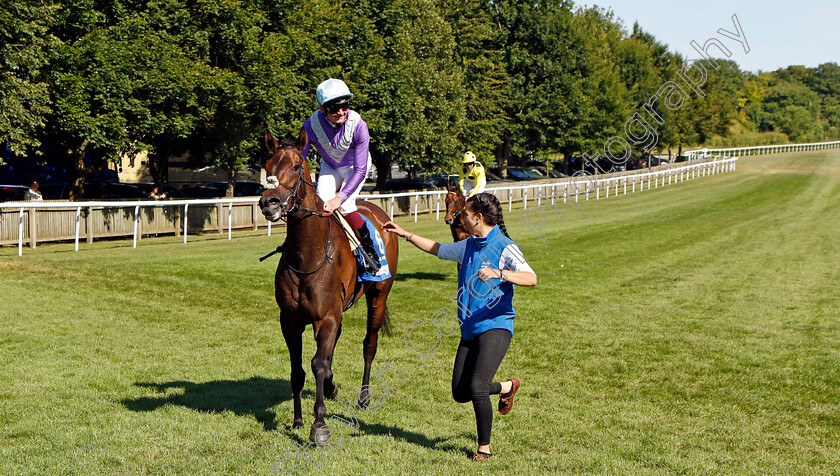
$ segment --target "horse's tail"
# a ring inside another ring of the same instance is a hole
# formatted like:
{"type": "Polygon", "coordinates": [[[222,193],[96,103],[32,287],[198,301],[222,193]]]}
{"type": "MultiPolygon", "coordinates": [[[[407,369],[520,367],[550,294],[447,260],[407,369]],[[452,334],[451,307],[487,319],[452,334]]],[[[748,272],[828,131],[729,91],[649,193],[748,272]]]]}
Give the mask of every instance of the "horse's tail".
{"type": "Polygon", "coordinates": [[[391,337],[392,335],[391,313],[387,305],[386,305],[384,322],[382,328],[386,336],[391,337]]]}

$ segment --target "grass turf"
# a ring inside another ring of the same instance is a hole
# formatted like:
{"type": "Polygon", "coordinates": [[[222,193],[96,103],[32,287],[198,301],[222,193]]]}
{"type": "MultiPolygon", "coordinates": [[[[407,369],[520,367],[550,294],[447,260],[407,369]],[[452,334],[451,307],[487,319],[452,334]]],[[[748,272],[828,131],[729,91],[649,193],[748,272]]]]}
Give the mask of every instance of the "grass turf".
{"type": "MultiPolygon", "coordinates": [[[[496,379],[517,376],[524,382],[511,415],[494,417],[493,448],[498,456],[479,466],[468,460],[476,445],[473,407],[452,402],[448,385],[457,337],[442,337],[438,348],[423,357],[411,352],[403,337],[410,324],[454,305],[455,265],[429,256],[402,242],[400,273],[390,300],[395,335],[382,339],[373,369],[394,368],[407,380],[390,379],[394,394],[380,393],[377,406],[366,413],[353,407],[362,371],[363,305],[348,311],[333,364],[340,397],[327,403],[327,415],[358,419],[358,430],[333,422],[338,436],[331,448],[304,448],[313,418],[314,384],[307,364],[303,429],[293,430],[288,358],[273,297],[274,259],[259,264],[257,258],[274,247],[280,238],[241,232],[232,242],[216,235],[193,236],[186,246],[174,237],[142,240],[136,250],[127,242],[100,242],[72,252],[72,244],[41,246],[18,257],[16,247],[0,248],[0,466],[2,474],[281,474],[297,469],[340,474],[450,474],[459,472],[700,474],[717,473],[835,474],[840,466],[840,311],[835,284],[840,276],[840,152],[827,151],[743,158],[737,171],[596,201],[555,205],[567,219],[548,213],[539,239],[519,218],[522,208],[506,213],[508,229],[539,276],[538,287],[516,289],[516,335],[496,379]]],[[[449,231],[442,223],[423,216],[418,224],[405,217],[397,221],[413,232],[449,242],[449,231]]],[[[411,334],[418,348],[433,348],[438,338],[430,325],[411,334]]],[[[315,353],[310,331],[304,338],[305,363],[315,353]]]]}

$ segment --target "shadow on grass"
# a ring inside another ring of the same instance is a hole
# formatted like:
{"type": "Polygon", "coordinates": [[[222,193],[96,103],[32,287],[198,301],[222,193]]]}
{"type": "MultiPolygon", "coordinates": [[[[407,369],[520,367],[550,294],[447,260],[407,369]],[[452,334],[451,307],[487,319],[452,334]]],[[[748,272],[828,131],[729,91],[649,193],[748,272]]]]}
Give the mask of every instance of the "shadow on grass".
{"type": "MultiPolygon", "coordinates": [[[[392,438],[433,450],[454,451],[459,451],[467,456],[472,456],[473,450],[467,447],[448,442],[459,438],[474,438],[474,436],[466,432],[460,432],[460,434],[443,437],[431,438],[421,433],[410,431],[398,426],[366,423],[355,415],[359,426],[354,432],[360,434],[378,435],[392,438]]],[[[326,419],[328,424],[338,429],[340,434],[348,430],[347,426],[337,424],[334,420],[326,419]]],[[[301,443],[306,441],[291,431],[286,430],[289,437],[301,443]]],[[[353,421],[347,415],[333,413],[328,415],[341,418],[346,421],[353,421]]]]}
{"type": "Polygon", "coordinates": [[[159,383],[136,382],[137,387],[150,388],[169,395],[154,397],[141,397],[120,402],[131,411],[143,412],[152,411],[167,405],[177,405],[203,412],[218,413],[229,411],[239,416],[252,416],[263,425],[266,430],[271,431],[277,428],[276,414],[271,408],[284,401],[291,399],[292,395],[289,381],[280,379],[268,379],[260,377],[252,377],[246,380],[225,380],[197,383],[186,381],[178,381],[159,383]],[[182,389],[174,393],[169,389],[182,389]]]}
{"type": "Polygon", "coordinates": [[[472,438],[473,436],[466,433],[444,437],[439,437],[430,439],[425,435],[394,426],[379,424],[367,424],[359,420],[360,427],[358,431],[375,435],[387,436],[430,449],[448,451],[459,451],[468,456],[472,456],[473,450],[465,446],[457,446],[451,443],[447,443],[448,441],[463,437],[472,438]]]}
{"type": "Polygon", "coordinates": [[[394,281],[405,281],[410,279],[443,281],[448,279],[449,275],[440,273],[417,272],[413,273],[398,273],[394,281]]]}

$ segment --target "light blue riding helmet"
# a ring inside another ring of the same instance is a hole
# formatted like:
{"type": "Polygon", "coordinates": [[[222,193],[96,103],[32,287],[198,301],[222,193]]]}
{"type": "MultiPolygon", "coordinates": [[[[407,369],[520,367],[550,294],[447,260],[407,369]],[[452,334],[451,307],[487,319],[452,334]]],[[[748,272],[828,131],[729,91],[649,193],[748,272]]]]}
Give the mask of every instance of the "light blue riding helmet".
{"type": "Polygon", "coordinates": [[[346,84],[342,80],[331,78],[324,81],[317,86],[316,93],[316,98],[319,107],[333,100],[347,98],[348,100],[353,98],[353,95],[346,84]]]}

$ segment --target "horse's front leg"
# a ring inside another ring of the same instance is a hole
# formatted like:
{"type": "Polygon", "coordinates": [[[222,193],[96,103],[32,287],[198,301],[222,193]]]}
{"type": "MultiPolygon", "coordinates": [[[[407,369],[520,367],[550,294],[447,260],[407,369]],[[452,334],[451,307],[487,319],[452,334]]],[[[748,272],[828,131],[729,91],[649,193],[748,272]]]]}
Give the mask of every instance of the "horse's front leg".
{"type": "Polygon", "coordinates": [[[326,317],[322,320],[314,323],[315,337],[317,348],[316,353],[312,360],[312,368],[316,383],[316,399],[314,407],[315,420],[310,430],[310,440],[319,444],[327,442],[331,436],[328,428],[324,421],[326,413],[326,407],[324,402],[326,382],[332,383],[333,376],[331,366],[331,357],[333,353],[340,325],[341,314],[339,312],[338,317],[326,317]]]}
{"type": "Polygon", "coordinates": [[[291,375],[290,380],[294,401],[294,415],[293,428],[299,428],[303,426],[302,415],[302,392],[305,380],[305,372],[302,365],[302,336],[305,326],[301,326],[292,321],[289,314],[281,312],[281,329],[289,351],[291,368],[291,375]]]}
{"type": "MultiPolygon", "coordinates": [[[[332,400],[336,398],[338,394],[338,388],[334,381],[334,375],[331,373],[331,377],[325,381],[325,398],[332,400]]],[[[342,328],[341,322],[339,324],[335,341],[333,348],[333,352],[329,356],[328,361],[330,371],[332,366],[335,348],[340,337],[342,328]]]]}

